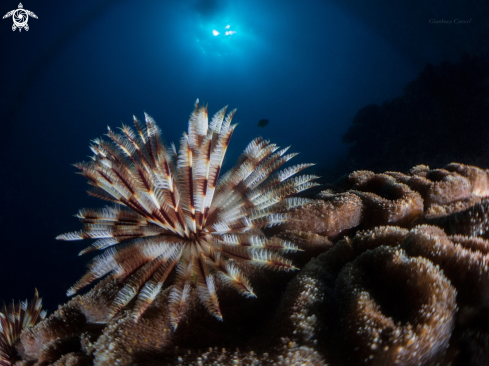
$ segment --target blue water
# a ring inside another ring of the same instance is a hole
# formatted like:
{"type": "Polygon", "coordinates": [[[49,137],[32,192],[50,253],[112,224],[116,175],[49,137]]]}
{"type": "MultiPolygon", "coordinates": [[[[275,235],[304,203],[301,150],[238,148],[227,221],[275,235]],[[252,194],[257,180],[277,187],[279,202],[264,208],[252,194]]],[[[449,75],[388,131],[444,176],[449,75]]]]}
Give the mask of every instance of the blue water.
{"type": "MultiPolygon", "coordinates": [[[[229,167],[250,140],[260,135],[300,153],[295,162],[316,162],[316,171],[330,167],[347,151],[340,139],[358,110],[369,103],[378,103],[402,95],[402,88],[419,73],[426,63],[459,57],[464,47],[458,43],[454,46],[440,42],[439,27],[425,37],[429,18],[435,16],[426,6],[411,13],[379,3],[366,10],[362,2],[249,0],[225,1],[126,1],[49,2],[30,1],[22,4],[39,17],[29,20],[30,31],[11,31],[12,18],[0,22],[0,55],[1,77],[0,105],[2,148],[0,171],[0,255],[1,261],[0,301],[30,297],[37,286],[50,311],[63,301],[65,290],[82,275],[87,259],[75,256],[87,243],[54,241],[56,234],[81,228],[73,215],[81,207],[101,207],[104,203],[87,197],[85,191],[89,187],[70,164],[87,159],[89,141],[104,134],[108,125],[114,128],[124,123],[131,124],[133,114],[143,119],[143,111],[152,115],[160,126],[167,142],[179,140],[197,98],[209,105],[210,115],[225,105],[239,109],[234,120],[239,123],[224,165],[229,167]],[[257,122],[264,117],[271,122],[264,129],[257,128],[257,122]]],[[[18,7],[14,1],[1,3],[3,13],[18,7]]]]}

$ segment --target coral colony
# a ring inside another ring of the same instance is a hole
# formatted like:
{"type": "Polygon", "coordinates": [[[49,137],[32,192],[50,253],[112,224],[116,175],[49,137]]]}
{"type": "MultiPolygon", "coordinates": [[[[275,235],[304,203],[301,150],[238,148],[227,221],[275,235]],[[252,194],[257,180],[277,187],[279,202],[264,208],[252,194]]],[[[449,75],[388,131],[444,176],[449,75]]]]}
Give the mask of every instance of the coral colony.
{"type": "Polygon", "coordinates": [[[83,209],[76,215],[84,224],[83,230],[58,236],[64,240],[97,239],[80,254],[98,250],[106,250],[91,262],[87,274],[68,291],[70,295],[97,279],[102,279],[89,293],[74,298],[45,319],[37,293],[31,303],[12,304],[0,313],[0,365],[229,365],[420,365],[449,364],[488,365],[489,324],[487,319],[489,275],[489,170],[453,163],[436,170],[420,164],[406,173],[355,171],[311,199],[289,197],[315,185],[313,175],[293,176],[311,163],[278,169],[295,155],[259,138],[252,141],[231,170],[219,178],[220,168],[235,125],[230,125],[234,111],[225,116],[225,109],[217,112],[208,124],[207,109],[197,102],[179,148],[163,146],[158,128],[148,115],[144,124],[135,119],[135,131],[123,125],[120,134],[108,129],[109,141],[94,140],[92,162],[76,164],[93,188],[91,194],[112,203],[104,209],[83,209]],[[221,323],[222,315],[216,291],[222,301],[229,287],[248,297],[256,296],[247,278],[264,268],[291,270],[295,268],[285,255],[305,248],[305,252],[295,258],[309,261],[288,284],[281,301],[258,303],[276,283],[261,275],[253,276],[258,298],[225,307],[225,321],[221,323]],[[253,334],[242,332],[247,325],[253,334]]]}

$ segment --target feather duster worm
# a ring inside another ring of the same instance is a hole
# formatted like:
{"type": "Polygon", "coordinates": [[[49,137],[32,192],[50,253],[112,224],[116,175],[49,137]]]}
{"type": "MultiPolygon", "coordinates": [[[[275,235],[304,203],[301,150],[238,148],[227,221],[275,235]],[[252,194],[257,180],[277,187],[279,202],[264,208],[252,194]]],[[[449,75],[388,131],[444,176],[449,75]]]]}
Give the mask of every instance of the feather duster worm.
{"type": "Polygon", "coordinates": [[[81,231],[60,235],[56,239],[67,240],[97,239],[91,246],[81,251],[80,255],[96,250],[108,249],[89,264],[89,271],[67,293],[71,295],[92,282],[110,273],[125,284],[114,301],[111,311],[111,317],[137,296],[132,312],[135,320],[140,317],[162,289],[171,273],[175,272],[175,278],[168,297],[172,324],[175,329],[187,309],[189,297],[196,295],[211,314],[222,320],[215,285],[227,284],[246,296],[255,296],[245,273],[252,265],[280,270],[291,270],[295,268],[281,253],[299,250],[297,246],[288,241],[276,238],[267,239],[259,229],[282,223],[287,219],[281,211],[305,204],[309,200],[288,197],[316,185],[314,175],[293,176],[311,164],[299,164],[275,172],[296,154],[286,154],[288,148],[282,149],[266,140],[257,137],[247,147],[234,167],[218,180],[224,156],[236,125],[231,124],[235,110],[225,116],[226,108],[220,109],[208,123],[207,108],[199,105],[198,99],[189,121],[188,131],[181,139],[178,153],[174,145],[169,149],[161,142],[159,129],[152,118],[146,114],[145,125],[134,118],[135,130],[123,125],[119,134],[109,128],[108,135],[111,143],[98,138],[91,147],[94,154],[90,163],[83,162],[75,165],[94,188],[90,194],[116,204],[100,210],[82,209],[76,215],[85,225],[81,231]],[[112,246],[122,242],[127,243],[116,247],[112,246]]]}
{"type": "Polygon", "coordinates": [[[26,301],[17,303],[19,304],[17,306],[13,301],[8,308],[5,304],[4,307],[3,312],[0,312],[0,366],[9,366],[16,354],[15,345],[23,329],[34,326],[38,320],[41,321],[46,317],[46,311],[41,311],[42,305],[42,301],[39,297],[37,290],[35,290],[35,294],[30,304],[26,301]]]}

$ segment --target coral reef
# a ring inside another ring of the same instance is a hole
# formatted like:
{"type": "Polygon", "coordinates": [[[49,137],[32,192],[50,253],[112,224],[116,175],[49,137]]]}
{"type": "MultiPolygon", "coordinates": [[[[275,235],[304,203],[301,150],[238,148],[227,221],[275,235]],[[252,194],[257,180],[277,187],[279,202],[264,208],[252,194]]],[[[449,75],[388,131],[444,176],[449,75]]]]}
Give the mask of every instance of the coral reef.
{"type": "Polygon", "coordinates": [[[488,166],[488,156],[487,138],[483,132],[486,128],[489,116],[489,58],[480,56],[464,55],[458,63],[443,62],[436,66],[427,65],[417,78],[405,87],[403,96],[380,104],[372,104],[365,107],[358,112],[343,139],[347,143],[351,144],[346,160],[341,162],[340,174],[359,169],[367,169],[375,171],[396,170],[404,171],[417,164],[426,164],[439,167],[449,161],[458,161],[465,164],[488,166]]]}
{"type": "Polygon", "coordinates": [[[107,276],[86,294],[75,297],[37,325],[23,330],[20,338],[10,344],[11,358],[3,364],[28,365],[306,365],[466,365],[473,366],[486,365],[489,355],[489,242],[485,237],[488,233],[489,170],[453,163],[442,169],[431,169],[423,165],[416,166],[406,173],[357,171],[339,180],[329,189],[295,207],[282,206],[274,213],[286,215],[288,221],[259,233],[267,243],[293,243],[298,249],[294,262],[302,268],[299,272],[275,272],[259,267],[247,273],[259,297],[243,299],[223,286],[216,287],[224,322],[217,322],[205,303],[194,297],[187,298],[187,316],[175,330],[171,300],[173,286],[162,288],[147,305],[144,314],[136,321],[133,314],[139,300],[134,298],[114,313],[113,306],[128,284],[116,276],[107,276]]]}
{"type": "Polygon", "coordinates": [[[329,192],[322,192],[320,196],[323,200],[317,200],[309,203],[299,209],[293,209],[288,212],[289,221],[281,225],[276,231],[287,230],[301,232],[310,232],[333,238],[344,231],[359,226],[364,216],[362,200],[356,195],[350,192],[333,194],[329,192]]]}
{"type": "Polygon", "coordinates": [[[456,309],[455,299],[456,293],[450,283],[430,261],[416,258],[409,258],[403,250],[383,246],[362,254],[351,263],[346,265],[337,278],[336,285],[339,307],[338,311],[342,320],[341,324],[348,348],[355,350],[350,362],[361,365],[371,360],[376,364],[410,364],[415,365],[431,363],[438,360],[446,349],[454,326],[454,316],[456,309]]]}
{"type": "Polygon", "coordinates": [[[489,193],[489,171],[467,165],[452,163],[441,169],[430,170],[428,166],[420,165],[412,168],[407,174],[392,172],[377,174],[370,171],[356,171],[338,180],[332,188],[319,194],[316,200],[300,207],[292,208],[289,213],[290,220],[273,231],[286,230],[317,233],[335,240],[359,229],[370,229],[380,225],[393,225],[408,228],[424,223],[436,225],[443,228],[447,233],[486,237],[489,229],[489,204],[485,198],[489,193]]]}
{"type": "Polygon", "coordinates": [[[324,286],[320,305],[316,304],[315,316],[323,318],[317,344],[322,346],[321,353],[334,364],[362,364],[381,365],[390,364],[413,365],[426,365],[444,362],[459,362],[456,355],[467,351],[461,335],[469,329],[489,336],[489,323],[464,320],[460,316],[483,319],[487,311],[488,267],[488,241],[460,236],[449,237],[439,228],[423,225],[409,231],[398,227],[378,227],[372,230],[359,232],[352,238],[343,238],[334,247],[307,265],[298,277],[306,275],[311,265],[321,268],[324,286]]]}
{"type": "MultiPolygon", "coordinates": [[[[222,295],[226,321],[208,333],[213,319],[196,300],[195,309],[190,316],[199,316],[200,322],[187,322],[173,332],[167,308],[168,290],[161,292],[138,323],[133,320],[130,309],[124,309],[106,324],[97,323],[107,314],[94,312],[99,307],[107,312],[114,298],[124,285],[109,276],[85,295],[76,297],[33,328],[24,331],[17,349],[23,360],[17,364],[96,365],[201,365],[205,364],[322,365],[383,365],[387,364],[416,365],[452,364],[478,365],[489,356],[488,348],[483,346],[489,337],[488,297],[489,277],[489,241],[477,237],[449,236],[436,226],[420,225],[410,230],[393,226],[381,226],[371,230],[357,232],[352,238],[345,237],[324,253],[313,259],[289,282],[281,302],[269,307],[269,320],[255,319],[253,303],[234,302],[222,295]],[[243,333],[241,322],[252,322],[253,333],[243,333]]],[[[260,292],[277,285],[273,278],[270,284],[261,283],[260,292]]],[[[301,234],[304,240],[309,237],[318,242],[315,236],[301,234]]]]}
{"type": "Polygon", "coordinates": [[[94,152],[92,162],[75,164],[95,189],[90,194],[117,204],[100,210],[81,209],[76,216],[85,224],[81,231],[59,235],[56,239],[67,240],[98,239],[79,254],[110,248],[90,262],[88,272],[67,292],[70,296],[95,280],[109,274],[125,284],[112,303],[108,318],[112,317],[136,298],[132,313],[137,321],[161,291],[168,287],[169,277],[174,281],[168,296],[169,310],[164,327],[176,328],[189,307],[192,297],[197,297],[210,313],[222,321],[222,316],[215,287],[226,284],[247,297],[256,297],[246,275],[258,266],[281,270],[295,269],[291,261],[281,254],[298,250],[292,242],[276,238],[268,239],[260,229],[284,222],[288,217],[277,212],[307,203],[307,199],[287,198],[318,184],[310,182],[318,177],[311,175],[293,176],[313,164],[301,164],[277,170],[297,154],[285,154],[288,148],[282,149],[259,137],[252,141],[240,157],[237,164],[218,181],[225,153],[236,125],[231,124],[235,110],[225,116],[226,107],[217,112],[209,124],[207,107],[201,106],[198,99],[188,125],[188,132],[181,139],[179,152],[166,148],[161,140],[159,129],[152,118],[146,114],[145,127],[134,117],[135,131],[124,125],[119,135],[109,128],[108,135],[112,142],[96,139],[90,149],[94,152]]]}

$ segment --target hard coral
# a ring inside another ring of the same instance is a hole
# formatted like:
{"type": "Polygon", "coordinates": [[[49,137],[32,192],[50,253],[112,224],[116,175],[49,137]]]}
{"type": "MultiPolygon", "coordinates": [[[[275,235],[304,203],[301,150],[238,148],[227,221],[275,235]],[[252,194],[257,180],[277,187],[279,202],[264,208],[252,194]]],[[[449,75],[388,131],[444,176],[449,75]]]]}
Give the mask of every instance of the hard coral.
{"type": "Polygon", "coordinates": [[[267,241],[293,242],[305,251],[297,255],[298,262],[307,263],[296,276],[270,273],[266,277],[254,270],[249,277],[255,279],[257,292],[264,296],[239,302],[220,288],[219,296],[226,322],[217,323],[196,298],[189,299],[188,307],[200,322],[184,322],[173,332],[170,305],[171,287],[161,290],[138,323],[133,320],[134,301],[110,318],[112,305],[126,285],[110,275],[85,295],[76,297],[41,323],[23,332],[15,350],[21,359],[17,365],[87,365],[91,364],[144,365],[204,364],[323,365],[427,365],[444,364],[480,366],[488,359],[489,321],[489,241],[479,237],[462,235],[469,226],[468,234],[479,234],[481,222],[454,220],[453,215],[474,212],[485,203],[488,192],[488,171],[458,164],[451,164],[443,169],[431,170],[425,166],[417,166],[407,174],[391,172],[381,174],[365,171],[356,172],[337,183],[334,190],[325,191],[303,206],[292,208],[291,220],[281,227],[264,230],[267,241]],[[445,230],[426,223],[436,219],[445,230]],[[403,226],[377,226],[383,223],[403,226]]]}
{"type": "Polygon", "coordinates": [[[314,202],[307,203],[303,206],[292,209],[288,213],[289,221],[285,222],[277,231],[288,230],[302,232],[310,232],[333,238],[348,229],[356,227],[361,223],[364,216],[364,207],[360,198],[355,194],[350,192],[334,194],[324,193],[321,196],[322,200],[317,200],[314,202]]]}
{"type": "Polygon", "coordinates": [[[418,220],[423,213],[423,201],[420,195],[416,192],[412,190],[406,185],[398,182],[393,178],[385,174],[374,174],[371,172],[358,171],[353,173],[348,176],[348,182],[351,186],[349,192],[356,194],[361,198],[365,208],[364,212],[369,213],[363,217],[367,226],[374,226],[383,224],[398,225],[402,226],[408,225],[418,220]]]}
{"type": "Polygon", "coordinates": [[[379,227],[372,230],[359,232],[352,238],[341,239],[332,249],[310,262],[289,285],[287,295],[287,305],[283,309],[281,333],[283,337],[297,337],[297,329],[288,325],[294,319],[293,304],[295,299],[300,299],[305,290],[300,285],[306,278],[316,289],[313,302],[303,301],[303,319],[316,319],[306,334],[314,334],[315,346],[331,364],[358,365],[362,364],[377,365],[393,364],[408,365],[426,365],[457,360],[454,355],[466,352],[468,347],[460,336],[469,329],[477,330],[481,334],[489,334],[489,324],[474,326],[472,322],[456,322],[456,312],[459,307],[465,315],[471,309],[471,315],[480,318],[487,308],[485,296],[489,288],[487,241],[463,237],[449,237],[440,229],[430,226],[418,226],[410,231],[396,227],[379,227]],[[427,248],[427,239],[431,244],[427,248]]]}
{"type": "Polygon", "coordinates": [[[345,344],[347,348],[355,350],[348,359],[354,364],[368,363],[382,365],[390,364],[413,365],[428,364],[438,360],[445,353],[454,325],[454,316],[456,309],[455,299],[456,293],[448,280],[430,261],[418,258],[409,258],[403,250],[384,246],[362,253],[354,262],[346,265],[339,275],[336,282],[336,293],[338,297],[341,326],[346,339],[345,344]]]}
{"type": "Polygon", "coordinates": [[[420,165],[411,169],[409,177],[398,173],[391,173],[397,180],[406,184],[414,190],[420,193],[423,198],[426,210],[433,204],[443,205],[448,204],[466,198],[472,194],[472,188],[468,179],[460,174],[443,169],[438,169],[430,170],[428,166],[420,165]]]}
{"type": "Polygon", "coordinates": [[[442,230],[438,227],[423,225],[412,230],[406,237],[403,242],[403,247],[410,255],[423,257],[428,259],[442,268],[445,275],[458,290],[457,302],[461,305],[468,305],[474,307],[489,307],[489,297],[487,290],[489,287],[489,242],[483,239],[458,235],[454,236],[449,236],[442,230]]]}
{"type": "Polygon", "coordinates": [[[488,202],[482,197],[489,196],[489,171],[453,162],[442,169],[430,170],[428,166],[420,165],[412,168],[408,174],[393,172],[378,174],[368,171],[356,171],[337,181],[332,189],[321,192],[318,196],[319,200],[292,209],[289,215],[293,219],[281,226],[280,230],[291,230],[316,233],[327,236],[331,239],[335,240],[358,229],[369,229],[379,225],[395,225],[407,228],[411,228],[418,224],[426,223],[440,226],[452,234],[475,235],[485,235],[489,228],[488,202]]]}

